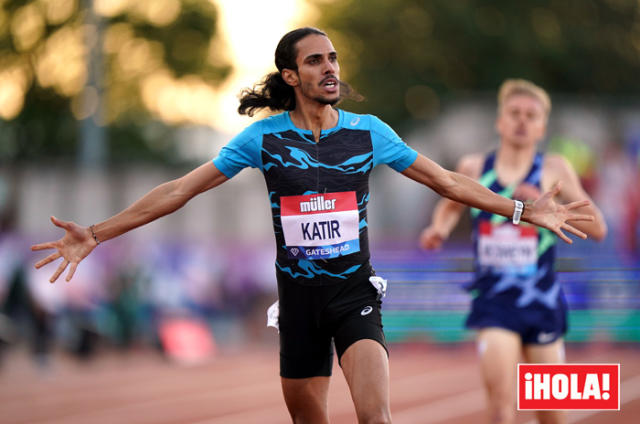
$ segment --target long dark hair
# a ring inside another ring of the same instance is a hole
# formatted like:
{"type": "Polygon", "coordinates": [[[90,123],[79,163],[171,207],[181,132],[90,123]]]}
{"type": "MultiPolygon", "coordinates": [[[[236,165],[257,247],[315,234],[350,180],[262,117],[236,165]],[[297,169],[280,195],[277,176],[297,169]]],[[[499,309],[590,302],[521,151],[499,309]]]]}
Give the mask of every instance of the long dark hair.
{"type": "MultiPolygon", "coordinates": [[[[294,89],[283,80],[281,72],[284,68],[298,71],[296,60],[298,52],[296,46],[297,42],[309,35],[321,35],[327,37],[326,33],[318,29],[310,27],[304,27],[289,32],[282,37],[277,46],[275,53],[275,64],[278,71],[267,74],[262,81],[253,87],[242,90],[240,97],[240,103],[237,113],[252,116],[258,109],[267,108],[273,111],[286,110],[295,110],[296,104],[294,89]]],[[[340,94],[341,99],[346,97],[358,101],[364,99],[347,84],[340,81],[340,94]]]]}

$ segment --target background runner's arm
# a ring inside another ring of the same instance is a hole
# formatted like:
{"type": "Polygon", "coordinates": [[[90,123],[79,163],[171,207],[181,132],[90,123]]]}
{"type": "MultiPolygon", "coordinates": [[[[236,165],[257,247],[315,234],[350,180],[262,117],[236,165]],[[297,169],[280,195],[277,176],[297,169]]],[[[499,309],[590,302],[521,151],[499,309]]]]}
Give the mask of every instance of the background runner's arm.
{"type": "MultiPolygon", "coordinates": [[[[419,154],[417,158],[402,174],[431,188],[439,194],[450,199],[496,214],[508,217],[513,215],[514,203],[511,199],[498,195],[470,178],[458,173],[446,170],[434,162],[424,156],[419,154]]],[[[562,230],[568,231],[585,239],[587,235],[578,230],[566,221],[592,221],[594,216],[573,213],[573,209],[588,205],[590,201],[576,202],[566,205],[558,205],[552,199],[559,190],[559,186],[544,194],[523,212],[522,220],[548,229],[552,231],[566,242],[572,243],[562,230]]]]}
{"type": "MultiPolygon", "coordinates": [[[[546,155],[543,176],[543,187],[550,187],[558,181],[562,181],[562,187],[558,195],[561,200],[566,203],[586,199],[591,200],[589,196],[584,189],[576,172],[570,163],[562,156],[555,154],[546,155]]],[[[577,212],[593,215],[595,219],[591,222],[584,222],[574,223],[575,227],[579,229],[598,241],[603,240],[607,233],[607,225],[600,210],[594,203],[592,203],[577,210],[577,212]]]]}
{"type": "Polygon", "coordinates": [[[454,229],[463,213],[465,205],[445,198],[437,202],[433,215],[432,223],[421,231],[419,243],[424,249],[438,249],[449,237],[452,230],[454,229]]]}
{"type": "MultiPolygon", "coordinates": [[[[458,223],[467,205],[445,198],[439,200],[434,209],[431,224],[426,227],[421,233],[419,240],[421,246],[426,249],[435,249],[440,248],[443,242],[448,239],[452,231],[458,223]]],[[[467,176],[475,180],[479,179],[483,162],[483,156],[478,154],[463,156],[456,166],[456,172],[467,176]]]]}

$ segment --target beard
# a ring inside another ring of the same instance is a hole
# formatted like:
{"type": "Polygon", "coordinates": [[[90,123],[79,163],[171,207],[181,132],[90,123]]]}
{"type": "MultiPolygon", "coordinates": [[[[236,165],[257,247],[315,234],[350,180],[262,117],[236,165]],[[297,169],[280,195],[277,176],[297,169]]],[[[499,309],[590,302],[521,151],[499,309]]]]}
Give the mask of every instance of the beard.
{"type": "Polygon", "coordinates": [[[330,105],[332,106],[338,103],[340,99],[340,98],[339,94],[337,97],[333,98],[328,98],[321,96],[314,97],[313,100],[321,104],[326,105],[330,105]]]}
{"type": "Polygon", "coordinates": [[[322,94],[314,93],[311,85],[303,85],[299,88],[301,88],[301,94],[306,97],[320,104],[325,105],[330,105],[332,106],[338,103],[341,100],[340,89],[336,95],[330,97],[321,95],[322,94]]]}

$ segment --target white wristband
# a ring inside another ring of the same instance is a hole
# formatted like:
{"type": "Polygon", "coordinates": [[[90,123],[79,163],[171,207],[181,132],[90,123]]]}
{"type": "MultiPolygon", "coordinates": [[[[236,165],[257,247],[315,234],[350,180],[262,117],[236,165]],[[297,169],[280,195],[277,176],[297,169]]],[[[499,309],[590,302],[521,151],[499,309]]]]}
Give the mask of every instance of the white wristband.
{"type": "Polygon", "coordinates": [[[524,206],[523,202],[518,200],[514,200],[515,206],[513,215],[512,219],[512,223],[515,225],[519,224],[524,207],[524,206]]]}

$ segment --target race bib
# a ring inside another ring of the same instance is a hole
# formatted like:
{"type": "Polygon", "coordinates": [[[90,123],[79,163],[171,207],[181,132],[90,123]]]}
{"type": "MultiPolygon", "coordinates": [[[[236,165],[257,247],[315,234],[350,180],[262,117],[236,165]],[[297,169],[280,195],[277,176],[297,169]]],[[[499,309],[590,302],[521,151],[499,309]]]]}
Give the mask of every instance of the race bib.
{"type": "Polygon", "coordinates": [[[530,269],[537,266],[538,256],[537,252],[538,240],[536,228],[532,226],[517,226],[507,223],[496,226],[487,221],[483,221],[479,223],[478,243],[478,260],[480,265],[502,269],[519,269],[523,270],[530,269]]]}
{"type": "Polygon", "coordinates": [[[290,258],[305,259],[328,259],[355,253],[360,250],[359,241],[359,216],[355,191],[348,192],[328,193],[295,196],[281,196],[281,219],[287,252],[290,258]]]}

